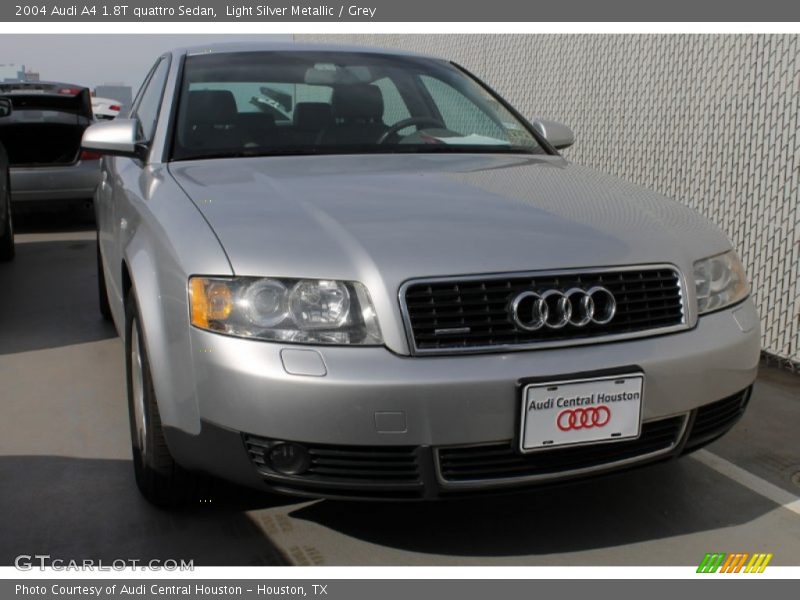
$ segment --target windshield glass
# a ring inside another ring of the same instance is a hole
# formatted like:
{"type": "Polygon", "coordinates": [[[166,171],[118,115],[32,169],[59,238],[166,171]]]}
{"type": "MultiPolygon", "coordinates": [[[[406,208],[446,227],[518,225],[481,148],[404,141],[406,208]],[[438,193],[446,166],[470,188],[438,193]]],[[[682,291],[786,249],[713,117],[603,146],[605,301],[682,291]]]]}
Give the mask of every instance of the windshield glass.
{"type": "Polygon", "coordinates": [[[250,52],[194,55],[186,58],[171,157],[176,160],[217,157],[298,154],[385,153],[398,152],[496,152],[545,153],[528,129],[487,90],[452,65],[435,59],[352,52],[291,51],[287,52],[250,52]]]}

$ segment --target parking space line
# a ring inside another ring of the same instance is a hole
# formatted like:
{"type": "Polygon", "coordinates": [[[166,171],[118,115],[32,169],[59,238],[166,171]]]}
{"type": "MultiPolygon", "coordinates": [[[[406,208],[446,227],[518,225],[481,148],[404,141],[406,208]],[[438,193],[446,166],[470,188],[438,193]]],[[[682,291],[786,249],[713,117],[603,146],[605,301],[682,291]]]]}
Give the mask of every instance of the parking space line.
{"type": "Polygon", "coordinates": [[[790,511],[800,516],[800,497],[793,494],[710,452],[706,450],[700,450],[691,455],[695,460],[755,492],[790,511]]]}

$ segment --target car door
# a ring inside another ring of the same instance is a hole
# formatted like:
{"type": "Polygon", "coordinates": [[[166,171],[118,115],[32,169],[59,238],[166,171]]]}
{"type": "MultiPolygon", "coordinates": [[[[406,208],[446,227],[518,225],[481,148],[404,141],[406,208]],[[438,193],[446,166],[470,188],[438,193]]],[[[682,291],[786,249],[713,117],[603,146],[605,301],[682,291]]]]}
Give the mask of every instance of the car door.
{"type": "MultiPolygon", "coordinates": [[[[97,212],[99,236],[109,290],[120,302],[112,303],[112,310],[123,307],[122,263],[124,250],[139,220],[138,211],[147,192],[143,184],[147,179],[148,161],[140,158],[116,157],[105,157],[100,190],[97,195],[97,212]]],[[[145,145],[149,145],[153,138],[170,64],[169,58],[165,56],[159,59],[151,70],[137,95],[129,116],[139,121],[138,140],[145,145]]],[[[114,314],[118,325],[122,323],[122,314],[114,314]]]]}
{"type": "MultiPolygon", "coordinates": [[[[11,217],[11,213],[10,202],[11,204],[10,189],[9,162],[7,153],[0,138],[0,235],[7,231],[8,225],[8,221],[11,217]]],[[[12,105],[10,101],[4,100],[0,104],[0,119],[8,117],[11,113],[12,109],[12,105]]]]}

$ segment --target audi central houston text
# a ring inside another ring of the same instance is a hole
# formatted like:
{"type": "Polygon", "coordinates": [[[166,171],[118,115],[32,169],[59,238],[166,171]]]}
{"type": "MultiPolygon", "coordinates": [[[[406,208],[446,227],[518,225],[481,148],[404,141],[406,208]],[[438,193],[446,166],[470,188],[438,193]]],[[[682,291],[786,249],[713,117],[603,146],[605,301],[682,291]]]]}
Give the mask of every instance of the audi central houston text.
{"type": "MultiPolygon", "coordinates": [[[[40,596],[91,597],[103,598],[112,595],[139,597],[148,594],[152,596],[219,596],[242,595],[245,590],[243,586],[234,585],[182,584],[119,584],[109,583],[97,585],[67,584],[59,584],[37,585],[15,584],[15,596],[40,596]]],[[[305,595],[304,586],[271,586],[259,584],[252,587],[258,595],[305,595]]],[[[316,591],[327,586],[318,584],[309,586],[316,591]]]]}
{"type": "Polygon", "coordinates": [[[258,488],[303,496],[360,499],[434,499],[519,489],[548,482],[600,474],[684,455],[723,435],[740,418],[748,402],[760,354],[759,320],[741,262],[722,231],[679,202],[566,161],[558,152],[575,141],[569,127],[539,117],[529,121],[473,75],[447,60],[374,49],[328,46],[238,44],[174,50],[158,58],[127,115],[93,125],[83,134],[83,148],[103,154],[101,182],[95,194],[100,309],[123,337],[135,477],[142,494],[158,505],[176,505],[193,499],[209,474],[258,488]]]}

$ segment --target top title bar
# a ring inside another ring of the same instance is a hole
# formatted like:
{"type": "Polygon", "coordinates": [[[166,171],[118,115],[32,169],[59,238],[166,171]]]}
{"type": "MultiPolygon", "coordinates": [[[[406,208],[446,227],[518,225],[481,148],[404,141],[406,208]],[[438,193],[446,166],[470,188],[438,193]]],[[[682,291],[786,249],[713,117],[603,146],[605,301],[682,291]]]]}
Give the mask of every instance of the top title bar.
{"type": "Polygon", "coordinates": [[[627,0],[577,0],[525,2],[518,0],[436,0],[355,0],[338,4],[321,1],[189,0],[185,3],[139,0],[118,3],[64,0],[33,1],[0,5],[0,22],[177,22],[181,21],[212,22],[581,22],[800,22],[800,3],[783,0],[762,0],[755,2],[740,0],[673,0],[667,1],[627,0]]]}

